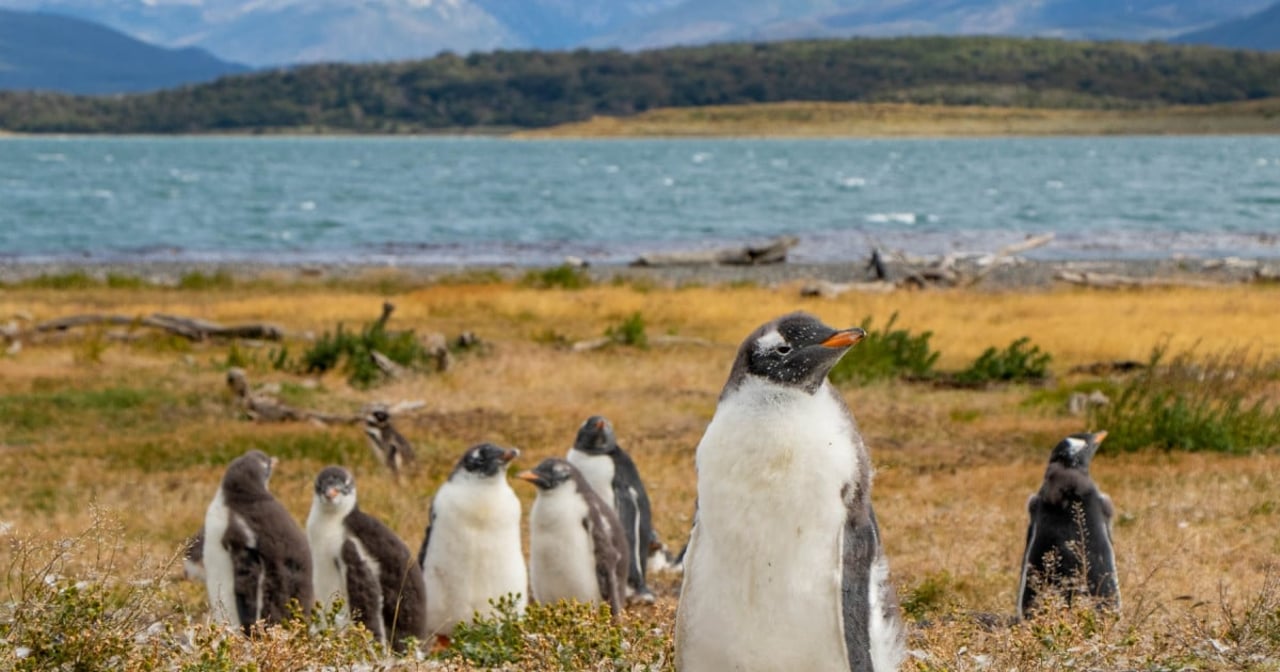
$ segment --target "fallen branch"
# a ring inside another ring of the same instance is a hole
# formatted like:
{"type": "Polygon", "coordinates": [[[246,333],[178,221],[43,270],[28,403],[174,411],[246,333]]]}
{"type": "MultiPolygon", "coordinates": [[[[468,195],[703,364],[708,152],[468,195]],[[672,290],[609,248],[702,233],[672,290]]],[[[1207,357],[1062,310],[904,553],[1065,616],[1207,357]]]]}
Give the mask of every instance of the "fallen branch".
{"type": "Polygon", "coordinates": [[[235,338],[279,341],[283,336],[283,331],[277,326],[264,323],[255,323],[227,326],[195,318],[156,313],[148,316],[131,316],[103,314],[88,314],[74,315],[47,321],[35,325],[29,332],[36,334],[65,331],[76,328],[94,326],[119,326],[155,328],[194,341],[202,341],[211,338],[235,338]]]}
{"type": "Polygon", "coordinates": [[[654,253],[642,255],[631,264],[634,266],[657,267],[695,265],[763,265],[785,262],[788,251],[800,243],[797,237],[785,236],[773,240],[763,245],[751,245],[717,250],[662,253],[654,253]]]}
{"type": "Polygon", "coordinates": [[[1198,288],[1211,288],[1222,287],[1225,283],[1192,279],[1174,278],[1143,278],[1111,274],[1088,272],[1079,272],[1062,270],[1055,273],[1054,278],[1060,281],[1081,286],[1106,289],[1183,287],[1198,288]]]}
{"type": "Polygon", "coordinates": [[[852,291],[877,294],[892,292],[896,288],[893,283],[877,281],[873,282],[838,283],[826,281],[817,281],[805,285],[800,289],[801,296],[808,297],[834,298],[852,291]]]}

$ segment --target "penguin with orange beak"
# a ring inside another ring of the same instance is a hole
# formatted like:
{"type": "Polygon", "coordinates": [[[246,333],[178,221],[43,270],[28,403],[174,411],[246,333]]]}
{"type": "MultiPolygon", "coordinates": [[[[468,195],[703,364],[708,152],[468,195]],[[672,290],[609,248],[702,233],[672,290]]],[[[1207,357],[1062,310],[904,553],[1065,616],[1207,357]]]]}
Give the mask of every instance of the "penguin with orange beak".
{"type": "Polygon", "coordinates": [[[344,606],[338,621],[354,620],[361,623],[378,641],[390,644],[397,653],[406,650],[406,638],[426,639],[426,598],[422,574],[405,543],[382,522],[358,508],[354,479],[350,472],[339,466],[330,466],[321,471],[315,481],[313,504],[307,520],[306,531],[312,558],[315,597],[328,614],[335,600],[341,599],[344,606]]]}
{"type": "Polygon", "coordinates": [[[846,352],[866,335],[860,328],[835,330],[810,314],[792,313],[761,325],[742,342],[714,414],[697,448],[697,511],[687,555],[675,629],[675,665],[683,672],[717,672],[723,670],[805,670],[813,672],[884,672],[897,669],[905,654],[904,636],[871,496],[872,469],[868,451],[842,395],[828,382],[828,374],[846,352]]]}

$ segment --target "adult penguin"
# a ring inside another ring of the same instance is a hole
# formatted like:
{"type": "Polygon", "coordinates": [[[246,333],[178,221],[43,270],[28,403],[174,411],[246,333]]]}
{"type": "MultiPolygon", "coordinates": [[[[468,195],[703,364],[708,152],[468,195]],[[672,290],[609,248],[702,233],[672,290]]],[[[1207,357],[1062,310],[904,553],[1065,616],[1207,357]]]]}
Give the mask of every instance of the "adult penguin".
{"type": "Polygon", "coordinates": [[[206,512],[202,556],[211,611],[215,620],[243,629],[247,635],[255,623],[278,624],[291,615],[291,601],[305,614],[309,613],[313,597],[311,557],[305,535],[281,503],[265,487],[277,461],[260,451],[252,450],[230,462],[217,493],[206,512]]]}
{"type": "Polygon", "coordinates": [[[896,669],[904,654],[902,627],[870,497],[871,471],[869,456],[845,402],[826,377],[845,352],[865,335],[861,329],[834,330],[809,314],[792,313],[760,326],[742,342],[712,419],[696,451],[698,509],[688,551],[675,632],[676,666],[685,672],[732,670],[882,671],[896,669]]]}
{"type": "Polygon", "coordinates": [[[601,416],[592,416],[584,422],[567,457],[604,501],[615,510],[622,525],[628,544],[628,576],[626,590],[628,599],[652,603],[656,598],[647,586],[647,568],[653,536],[650,504],[648,496],[634,461],[619,445],[611,423],[601,416]]]}
{"type": "Polygon", "coordinates": [[[1059,592],[1069,603],[1076,595],[1083,594],[1098,599],[1098,605],[1119,608],[1120,598],[1112,534],[1113,505],[1111,499],[1099,490],[1089,472],[1091,462],[1107,432],[1072,434],[1058,443],[1051,453],[1040,490],[1028,499],[1029,524],[1020,580],[1018,610],[1019,619],[1031,616],[1041,591],[1052,590],[1059,592]]]}
{"type": "Polygon", "coordinates": [[[433,498],[429,522],[418,557],[427,590],[427,624],[429,634],[448,637],[459,622],[470,622],[475,615],[490,615],[494,609],[490,602],[513,594],[516,612],[523,612],[527,599],[528,580],[521,542],[521,506],[506,477],[507,466],[520,452],[485,443],[468,449],[433,498]]]}
{"type": "Polygon", "coordinates": [[[345,619],[353,614],[378,641],[390,644],[395,652],[405,652],[407,638],[426,639],[426,595],[421,571],[404,542],[382,522],[358,509],[354,477],[343,467],[331,466],[321,471],[315,481],[313,502],[306,528],[313,561],[315,596],[327,613],[336,599],[343,599],[345,619]]]}

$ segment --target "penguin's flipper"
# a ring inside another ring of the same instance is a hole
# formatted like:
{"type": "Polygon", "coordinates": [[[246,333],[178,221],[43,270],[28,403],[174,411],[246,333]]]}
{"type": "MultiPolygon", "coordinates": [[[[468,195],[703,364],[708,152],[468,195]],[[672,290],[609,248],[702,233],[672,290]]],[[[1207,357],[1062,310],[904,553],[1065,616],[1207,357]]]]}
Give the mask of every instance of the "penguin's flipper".
{"type": "Polygon", "coordinates": [[[347,568],[346,577],[349,612],[353,620],[362,624],[380,642],[386,641],[386,637],[381,606],[382,600],[381,588],[378,579],[371,573],[365,560],[353,541],[347,540],[343,545],[341,551],[342,559],[347,568]]]}
{"type": "Polygon", "coordinates": [[[233,575],[233,585],[238,619],[246,635],[250,634],[253,624],[262,618],[264,602],[263,588],[265,581],[265,567],[260,553],[253,541],[245,532],[243,524],[233,524],[228,526],[223,543],[231,558],[234,570],[233,575]]]}
{"type": "Polygon", "coordinates": [[[870,631],[870,599],[872,565],[876,557],[878,545],[878,536],[872,519],[864,512],[860,515],[851,508],[851,514],[842,531],[842,618],[846,650],[851,671],[872,670],[870,631]]]}
{"type": "Polygon", "coordinates": [[[632,488],[628,488],[618,493],[616,500],[618,517],[623,527],[628,546],[628,583],[637,594],[645,593],[647,589],[643,572],[645,550],[648,544],[648,538],[640,536],[642,523],[637,492],[632,488]]]}
{"type": "Polygon", "coordinates": [[[1025,619],[1029,614],[1031,604],[1034,599],[1034,588],[1030,580],[1031,565],[1032,561],[1031,553],[1036,532],[1036,522],[1039,515],[1041,500],[1038,494],[1032,494],[1029,498],[1027,504],[1029,518],[1024,555],[1022,562],[1018,600],[1018,619],[1025,619]]]}
{"type": "Polygon", "coordinates": [[[420,548],[417,560],[419,567],[424,567],[424,565],[430,541],[432,529],[436,520],[436,511],[433,503],[431,512],[429,517],[429,521],[424,534],[424,538],[420,548]]]}
{"type": "Polygon", "coordinates": [[[615,622],[620,622],[623,602],[624,588],[618,580],[623,579],[628,575],[622,565],[627,561],[625,549],[618,549],[608,518],[600,517],[600,525],[593,524],[591,516],[585,516],[582,523],[591,539],[595,553],[595,571],[601,599],[610,606],[612,616],[615,622]]]}

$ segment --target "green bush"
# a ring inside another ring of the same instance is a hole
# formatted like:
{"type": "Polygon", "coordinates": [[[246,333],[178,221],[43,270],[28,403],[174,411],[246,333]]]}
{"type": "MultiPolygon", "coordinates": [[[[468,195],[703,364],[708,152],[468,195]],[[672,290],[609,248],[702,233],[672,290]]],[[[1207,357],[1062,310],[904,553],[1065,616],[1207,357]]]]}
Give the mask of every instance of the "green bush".
{"type": "Polygon", "coordinates": [[[557,288],[575,290],[584,288],[593,284],[591,278],[584,270],[566,264],[555,267],[541,270],[528,271],[520,282],[522,286],[540,289],[548,289],[557,288]]]}
{"type": "Polygon", "coordinates": [[[878,330],[872,328],[872,318],[868,316],[863,321],[861,326],[868,334],[843,357],[830,374],[831,380],[836,383],[856,382],[863,383],[890,378],[928,379],[934,375],[933,367],[941,354],[932,349],[929,342],[933,334],[930,330],[919,334],[914,334],[907,330],[894,328],[898,315],[895,311],[890,317],[884,327],[878,330]]]}
{"type": "Polygon", "coordinates": [[[518,614],[512,596],[507,596],[493,603],[496,610],[492,616],[478,618],[471,624],[461,624],[455,629],[449,648],[442,654],[446,658],[461,661],[477,667],[528,670],[594,670],[657,669],[671,660],[669,633],[662,628],[636,617],[628,618],[625,625],[613,623],[608,605],[560,601],[553,604],[530,603],[522,616],[518,614]]]}
{"type": "Polygon", "coordinates": [[[177,288],[184,290],[193,290],[198,291],[220,289],[229,289],[235,286],[235,280],[228,271],[220,269],[213,273],[207,274],[201,271],[194,271],[183,274],[177,282],[177,288]]]}
{"type": "Polygon", "coordinates": [[[641,312],[637,311],[616,324],[608,327],[605,332],[605,336],[614,342],[623,345],[641,348],[646,348],[648,344],[645,320],[641,312]]]}
{"type": "Polygon", "coordinates": [[[984,351],[970,367],[956,375],[956,380],[962,384],[978,385],[996,382],[1023,382],[1044,380],[1048,375],[1048,365],[1052,358],[1051,354],[1041,351],[1039,347],[1031,344],[1029,338],[1023,337],[1014,341],[1002,351],[992,347],[984,351]]]}
{"type": "Polygon", "coordinates": [[[350,383],[357,387],[366,388],[381,380],[384,373],[372,362],[371,353],[377,351],[399,365],[411,368],[426,360],[427,354],[416,338],[413,331],[388,331],[383,321],[377,320],[366,325],[359,334],[347,331],[341,323],[333,333],[326,331],[301,357],[301,365],[306,373],[323,373],[335,368],[342,362],[350,383]]]}
{"type": "Polygon", "coordinates": [[[1111,403],[1094,410],[1087,419],[1089,427],[1108,430],[1109,436],[1102,450],[1129,451],[1152,447],[1174,450],[1244,453],[1255,449],[1280,447],[1280,406],[1275,403],[1271,393],[1280,363],[1263,361],[1244,350],[1236,350],[1196,359],[1191,352],[1185,352],[1166,360],[1166,346],[1159,346],[1152,351],[1147,368],[1127,382],[1111,399],[1111,403]]]}

